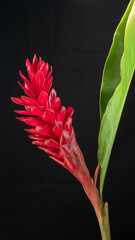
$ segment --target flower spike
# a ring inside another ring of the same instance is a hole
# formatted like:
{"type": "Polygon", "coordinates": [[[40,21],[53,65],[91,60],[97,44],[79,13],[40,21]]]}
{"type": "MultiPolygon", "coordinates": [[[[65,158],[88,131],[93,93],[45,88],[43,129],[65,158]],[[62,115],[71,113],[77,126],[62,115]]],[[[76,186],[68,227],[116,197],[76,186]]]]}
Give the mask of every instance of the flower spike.
{"type": "Polygon", "coordinates": [[[29,129],[26,129],[26,132],[30,133],[29,137],[33,140],[33,144],[37,146],[41,149],[48,153],[50,158],[57,162],[66,168],[75,175],[78,180],[84,185],[92,184],[92,180],[89,173],[84,160],[83,155],[76,141],[75,133],[72,124],[72,118],[74,111],[72,107],[65,108],[65,107],[61,105],[61,101],[54,89],[51,90],[52,82],[53,79],[52,74],[52,66],[49,72],[49,65],[40,58],[39,62],[35,54],[33,60],[32,64],[27,58],[26,65],[29,79],[24,76],[20,71],[20,75],[24,82],[24,84],[18,83],[21,87],[28,96],[23,96],[16,98],[11,98],[15,103],[24,106],[26,110],[15,110],[16,113],[24,115],[25,116],[16,118],[22,121],[33,128],[29,129]]]}

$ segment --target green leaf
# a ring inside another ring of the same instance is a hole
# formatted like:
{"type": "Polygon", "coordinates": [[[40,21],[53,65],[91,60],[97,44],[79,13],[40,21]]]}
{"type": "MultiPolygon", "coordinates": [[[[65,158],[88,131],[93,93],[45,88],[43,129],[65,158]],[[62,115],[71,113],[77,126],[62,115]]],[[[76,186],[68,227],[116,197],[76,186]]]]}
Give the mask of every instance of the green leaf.
{"type": "Polygon", "coordinates": [[[134,1],[131,1],[127,9],[118,26],[114,34],[113,42],[108,56],[105,64],[103,72],[101,88],[100,93],[100,119],[102,119],[102,117],[105,111],[107,104],[109,100],[112,96],[117,86],[120,82],[121,78],[120,73],[120,63],[121,59],[124,49],[124,41],[125,29],[130,12],[134,1]]]}
{"type": "Polygon", "coordinates": [[[104,67],[101,87],[100,98],[100,113],[101,123],[99,132],[98,145],[98,161],[100,164],[101,169],[100,174],[100,191],[102,195],[102,193],[104,182],[108,164],[114,141],[117,130],[122,112],[128,91],[134,71],[135,67],[135,5],[134,0],[131,0],[129,5],[121,21],[116,30],[111,48],[104,67]]]}

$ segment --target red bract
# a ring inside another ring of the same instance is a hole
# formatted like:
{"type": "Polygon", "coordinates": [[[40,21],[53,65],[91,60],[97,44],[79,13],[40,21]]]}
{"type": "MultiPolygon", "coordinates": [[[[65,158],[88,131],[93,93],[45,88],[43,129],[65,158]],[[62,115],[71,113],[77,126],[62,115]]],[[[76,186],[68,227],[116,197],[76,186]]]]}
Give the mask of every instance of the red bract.
{"type": "Polygon", "coordinates": [[[84,160],[83,155],[76,141],[75,133],[72,124],[72,117],[74,111],[72,107],[65,108],[65,107],[61,105],[61,101],[59,97],[57,97],[56,91],[53,89],[50,91],[52,84],[53,77],[52,76],[52,66],[49,72],[49,64],[42,61],[40,57],[39,63],[35,54],[32,65],[29,60],[26,61],[26,65],[30,81],[20,72],[20,76],[24,81],[24,85],[19,84],[28,96],[22,96],[18,98],[11,98],[16,103],[25,106],[25,110],[20,111],[16,110],[15,112],[19,114],[28,115],[23,117],[18,117],[18,119],[33,127],[30,129],[26,129],[26,132],[30,133],[29,137],[34,140],[32,143],[39,146],[39,148],[43,150],[50,155],[50,159],[51,158],[66,168],[76,176],[77,178],[84,186],[92,184],[92,181],[90,177],[89,172],[85,164],[84,160]]]}

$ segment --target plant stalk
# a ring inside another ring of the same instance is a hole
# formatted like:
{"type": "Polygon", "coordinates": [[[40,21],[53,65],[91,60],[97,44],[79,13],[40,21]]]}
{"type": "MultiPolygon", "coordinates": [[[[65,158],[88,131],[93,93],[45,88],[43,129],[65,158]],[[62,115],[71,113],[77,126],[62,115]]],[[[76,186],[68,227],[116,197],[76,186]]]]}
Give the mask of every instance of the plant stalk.
{"type": "Polygon", "coordinates": [[[110,229],[109,219],[108,208],[108,204],[107,202],[103,205],[103,209],[101,209],[100,216],[100,218],[98,220],[100,228],[102,239],[103,240],[111,240],[110,229]]]}
{"type": "Polygon", "coordinates": [[[106,203],[104,204],[101,194],[97,188],[96,186],[97,182],[98,174],[100,169],[100,165],[98,164],[96,169],[95,172],[94,179],[91,178],[88,170],[85,164],[84,159],[81,154],[76,158],[78,161],[78,166],[74,174],[75,177],[79,180],[83,187],[86,194],[91,202],[93,206],[99,223],[102,239],[103,240],[111,240],[109,223],[108,204],[106,203]],[[81,162],[80,160],[79,156],[80,158],[81,156],[81,162]]]}
{"type": "Polygon", "coordinates": [[[101,233],[102,239],[103,240],[111,240],[110,227],[109,220],[108,203],[103,203],[102,197],[101,196],[95,184],[93,182],[93,186],[91,190],[84,188],[85,192],[87,195],[93,206],[98,220],[101,233]]]}

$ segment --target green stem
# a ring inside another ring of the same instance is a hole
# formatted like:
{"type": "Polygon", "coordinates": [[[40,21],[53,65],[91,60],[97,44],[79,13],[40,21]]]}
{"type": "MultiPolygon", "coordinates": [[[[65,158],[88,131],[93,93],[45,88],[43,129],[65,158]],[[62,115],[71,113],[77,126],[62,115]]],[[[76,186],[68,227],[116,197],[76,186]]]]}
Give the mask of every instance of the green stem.
{"type": "Polygon", "coordinates": [[[111,240],[110,229],[109,220],[108,207],[108,203],[105,203],[103,206],[103,207],[100,212],[100,218],[98,219],[101,233],[102,239],[103,240],[111,240]]]}
{"type": "Polygon", "coordinates": [[[103,203],[102,197],[101,196],[95,184],[93,182],[93,185],[91,189],[90,190],[85,188],[84,187],[85,192],[87,195],[93,206],[99,223],[102,239],[103,240],[111,240],[110,230],[109,219],[108,207],[108,203],[103,203]]]}

